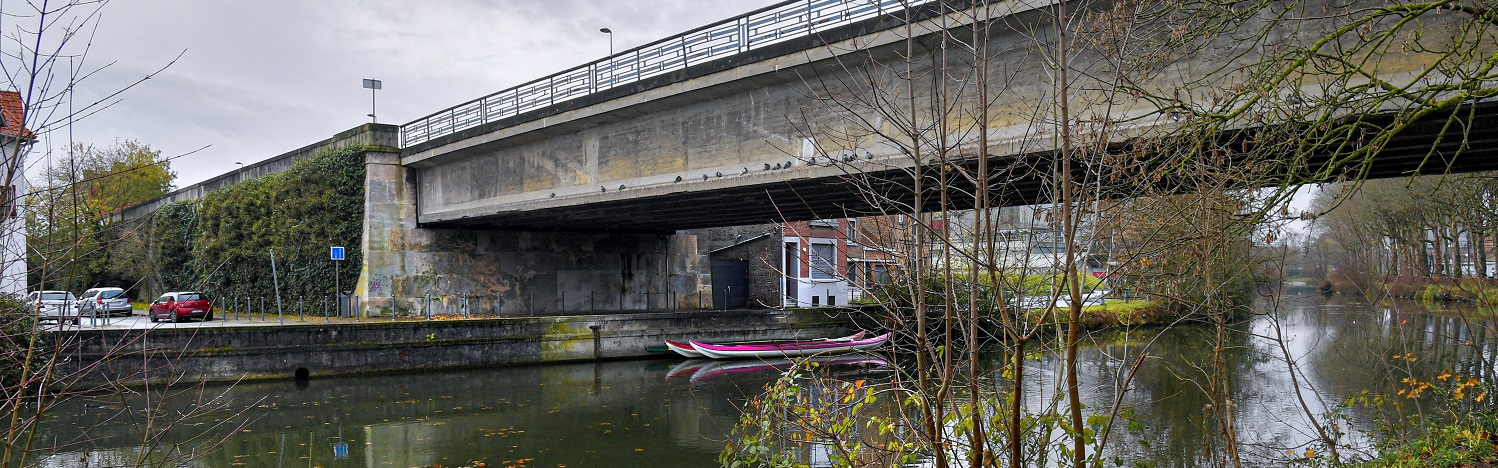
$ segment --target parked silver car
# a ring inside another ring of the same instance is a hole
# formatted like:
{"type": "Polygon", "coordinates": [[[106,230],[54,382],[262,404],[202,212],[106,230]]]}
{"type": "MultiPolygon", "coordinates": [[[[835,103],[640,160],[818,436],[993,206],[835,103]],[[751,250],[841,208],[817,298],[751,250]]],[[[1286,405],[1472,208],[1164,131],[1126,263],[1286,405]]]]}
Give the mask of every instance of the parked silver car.
{"type": "Polygon", "coordinates": [[[36,309],[38,321],[55,321],[59,323],[70,321],[76,325],[80,323],[75,304],[77,298],[69,291],[33,291],[27,295],[27,303],[36,309]]]}
{"type": "Polygon", "coordinates": [[[132,307],[124,289],[115,287],[105,287],[103,288],[94,288],[86,290],[78,302],[79,316],[90,317],[117,316],[132,316],[132,307]]]}

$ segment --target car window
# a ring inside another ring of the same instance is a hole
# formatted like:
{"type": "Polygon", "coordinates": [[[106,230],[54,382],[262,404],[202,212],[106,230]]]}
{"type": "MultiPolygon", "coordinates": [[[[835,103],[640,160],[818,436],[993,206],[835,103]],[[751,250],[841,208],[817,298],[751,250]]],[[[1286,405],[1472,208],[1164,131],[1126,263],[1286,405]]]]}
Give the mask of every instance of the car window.
{"type": "Polygon", "coordinates": [[[71,293],[53,292],[42,293],[41,300],[73,300],[74,298],[71,293]]]}
{"type": "Polygon", "coordinates": [[[201,300],[208,300],[207,295],[202,293],[187,293],[179,295],[180,301],[201,300]]]}
{"type": "Polygon", "coordinates": [[[172,300],[172,299],[171,295],[163,295],[156,301],[159,302],[168,302],[172,300]]]}
{"type": "Polygon", "coordinates": [[[99,294],[102,298],[107,299],[111,299],[119,297],[124,294],[124,290],[110,290],[108,291],[104,291],[99,294]]]}

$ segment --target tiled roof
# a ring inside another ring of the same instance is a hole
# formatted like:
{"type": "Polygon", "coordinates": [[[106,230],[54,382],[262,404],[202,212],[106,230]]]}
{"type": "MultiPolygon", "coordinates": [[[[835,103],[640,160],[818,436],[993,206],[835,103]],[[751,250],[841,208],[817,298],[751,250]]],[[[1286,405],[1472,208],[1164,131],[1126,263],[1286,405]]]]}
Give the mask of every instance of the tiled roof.
{"type": "Polygon", "coordinates": [[[0,117],[4,117],[0,124],[0,134],[30,138],[34,136],[30,131],[24,128],[25,107],[18,92],[10,91],[0,91],[0,117]]]}

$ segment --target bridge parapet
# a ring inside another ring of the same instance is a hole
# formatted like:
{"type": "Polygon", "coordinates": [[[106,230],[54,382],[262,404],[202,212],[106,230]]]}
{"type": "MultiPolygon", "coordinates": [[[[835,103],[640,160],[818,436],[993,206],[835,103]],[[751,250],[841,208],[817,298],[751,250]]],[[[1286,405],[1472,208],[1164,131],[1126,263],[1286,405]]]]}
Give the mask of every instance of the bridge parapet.
{"type": "Polygon", "coordinates": [[[445,109],[403,125],[401,130],[402,146],[409,147],[471,128],[553,106],[559,103],[634,84],[696,65],[798,39],[817,36],[825,32],[889,14],[932,4],[937,0],[790,0],[659,40],[445,109]]]}

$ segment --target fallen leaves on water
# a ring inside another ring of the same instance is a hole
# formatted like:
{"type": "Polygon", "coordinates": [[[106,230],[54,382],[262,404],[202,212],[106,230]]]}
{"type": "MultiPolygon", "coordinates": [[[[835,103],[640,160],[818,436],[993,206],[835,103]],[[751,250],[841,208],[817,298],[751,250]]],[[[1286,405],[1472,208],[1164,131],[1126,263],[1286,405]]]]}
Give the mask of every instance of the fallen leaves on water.
{"type": "Polygon", "coordinates": [[[507,437],[513,434],[520,434],[526,432],[522,430],[517,430],[512,427],[504,428],[492,431],[485,431],[483,435],[485,437],[490,437],[494,436],[507,437]]]}

